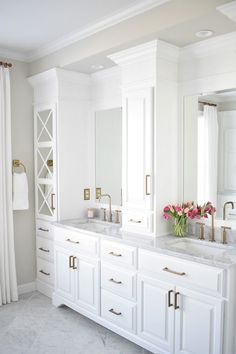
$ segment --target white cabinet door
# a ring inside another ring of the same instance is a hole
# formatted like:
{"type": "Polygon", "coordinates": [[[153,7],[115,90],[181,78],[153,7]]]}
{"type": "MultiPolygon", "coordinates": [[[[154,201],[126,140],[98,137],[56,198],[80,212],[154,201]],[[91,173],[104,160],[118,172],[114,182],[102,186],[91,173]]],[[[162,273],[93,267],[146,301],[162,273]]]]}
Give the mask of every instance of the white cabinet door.
{"type": "Polygon", "coordinates": [[[43,105],[35,107],[34,113],[35,149],[35,171],[36,193],[36,217],[48,220],[56,220],[57,216],[56,199],[56,147],[56,110],[55,105],[43,105]]]}
{"type": "Polygon", "coordinates": [[[152,202],[153,156],[153,128],[154,106],[153,93],[154,89],[151,87],[146,88],[130,90],[124,92],[123,99],[123,202],[124,208],[144,210],[148,211],[152,209],[152,202]]]}
{"type": "Polygon", "coordinates": [[[143,276],[138,278],[138,332],[139,336],[169,353],[174,353],[174,308],[173,304],[174,298],[174,285],[166,283],[143,276]]]}
{"type": "Polygon", "coordinates": [[[73,263],[74,259],[72,254],[71,251],[65,249],[57,246],[55,246],[55,254],[54,252],[55,258],[55,292],[59,295],[60,295],[72,301],[74,300],[74,294],[75,290],[74,289],[75,269],[73,269],[73,263]]]}
{"type": "Polygon", "coordinates": [[[75,272],[75,300],[76,304],[84,308],[89,311],[94,313],[98,313],[99,311],[100,292],[98,273],[99,262],[90,258],[85,257],[77,254],[75,264],[76,271],[75,272]]]}
{"type": "Polygon", "coordinates": [[[176,288],[176,305],[180,307],[175,310],[175,354],[222,354],[222,349],[223,332],[222,325],[223,300],[201,294],[182,288],[176,288]]]}

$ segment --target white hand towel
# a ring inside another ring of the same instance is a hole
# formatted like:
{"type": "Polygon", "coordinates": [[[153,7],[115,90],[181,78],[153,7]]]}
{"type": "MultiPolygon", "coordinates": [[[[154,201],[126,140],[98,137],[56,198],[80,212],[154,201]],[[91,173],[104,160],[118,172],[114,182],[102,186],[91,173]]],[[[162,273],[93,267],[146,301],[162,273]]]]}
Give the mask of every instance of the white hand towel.
{"type": "Polygon", "coordinates": [[[28,184],[27,177],[26,173],[13,173],[13,210],[25,210],[29,208],[28,191],[28,184]]]}

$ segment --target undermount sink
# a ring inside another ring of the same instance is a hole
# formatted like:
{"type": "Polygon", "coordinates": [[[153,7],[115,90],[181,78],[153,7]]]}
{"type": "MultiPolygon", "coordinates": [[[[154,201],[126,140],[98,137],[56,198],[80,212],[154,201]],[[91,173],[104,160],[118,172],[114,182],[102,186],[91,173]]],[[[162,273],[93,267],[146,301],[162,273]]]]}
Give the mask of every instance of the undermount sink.
{"type": "Polygon", "coordinates": [[[194,240],[186,238],[184,239],[170,242],[169,247],[177,251],[181,251],[186,252],[193,255],[200,256],[208,257],[213,256],[219,256],[223,255],[226,251],[232,249],[232,247],[227,245],[223,245],[215,243],[212,243],[205,241],[194,240]]]}
{"type": "Polygon", "coordinates": [[[120,227],[120,225],[118,224],[111,223],[93,219],[86,219],[82,220],[71,220],[67,222],[68,225],[84,230],[97,233],[100,233],[113,236],[119,233],[120,227]]]}

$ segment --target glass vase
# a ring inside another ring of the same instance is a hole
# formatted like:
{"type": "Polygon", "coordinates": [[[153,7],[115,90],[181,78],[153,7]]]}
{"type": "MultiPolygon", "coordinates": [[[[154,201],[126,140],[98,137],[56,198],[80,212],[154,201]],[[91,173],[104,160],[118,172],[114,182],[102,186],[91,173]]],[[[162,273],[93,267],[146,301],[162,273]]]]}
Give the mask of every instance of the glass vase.
{"type": "Polygon", "coordinates": [[[178,237],[182,237],[186,236],[187,230],[187,219],[185,218],[181,218],[177,219],[177,217],[174,221],[173,228],[173,235],[178,237]]]}

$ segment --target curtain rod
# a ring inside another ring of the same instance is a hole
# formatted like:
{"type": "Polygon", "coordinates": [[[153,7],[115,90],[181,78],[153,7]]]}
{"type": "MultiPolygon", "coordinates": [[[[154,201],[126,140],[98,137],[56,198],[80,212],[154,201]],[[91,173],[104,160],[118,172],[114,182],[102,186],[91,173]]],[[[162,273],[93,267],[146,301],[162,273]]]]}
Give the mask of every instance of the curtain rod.
{"type": "Polygon", "coordinates": [[[12,67],[12,63],[9,63],[0,61],[0,66],[4,66],[5,68],[9,67],[10,69],[12,67]]]}
{"type": "Polygon", "coordinates": [[[207,102],[203,102],[199,101],[200,104],[206,105],[213,106],[217,107],[217,104],[209,103],[207,102]]]}

